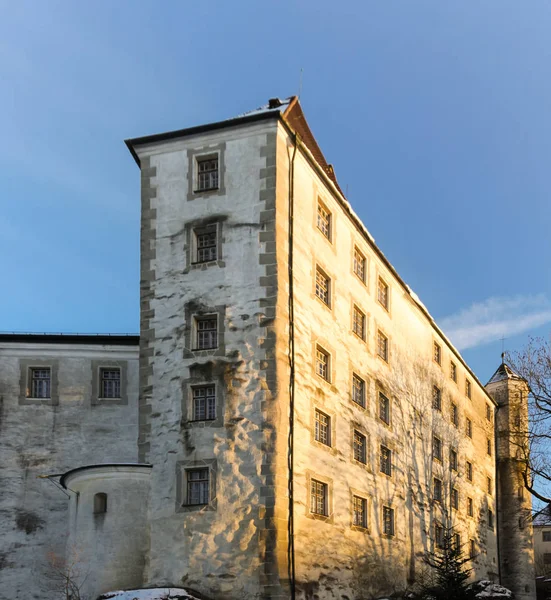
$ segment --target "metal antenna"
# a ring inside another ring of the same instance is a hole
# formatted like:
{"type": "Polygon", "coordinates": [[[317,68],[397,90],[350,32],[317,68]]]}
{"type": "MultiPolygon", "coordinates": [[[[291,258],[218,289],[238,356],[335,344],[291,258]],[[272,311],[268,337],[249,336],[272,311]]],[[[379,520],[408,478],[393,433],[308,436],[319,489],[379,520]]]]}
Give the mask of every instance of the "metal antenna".
{"type": "Polygon", "coordinates": [[[302,66],[300,70],[299,86],[298,97],[300,101],[301,91],[302,93],[303,75],[303,70],[302,66]]]}
{"type": "Polygon", "coordinates": [[[502,362],[504,362],[505,351],[504,348],[504,343],[507,338],[503,336],[502,336],[501,340],[502,350],[501,354],[502,362]]]}

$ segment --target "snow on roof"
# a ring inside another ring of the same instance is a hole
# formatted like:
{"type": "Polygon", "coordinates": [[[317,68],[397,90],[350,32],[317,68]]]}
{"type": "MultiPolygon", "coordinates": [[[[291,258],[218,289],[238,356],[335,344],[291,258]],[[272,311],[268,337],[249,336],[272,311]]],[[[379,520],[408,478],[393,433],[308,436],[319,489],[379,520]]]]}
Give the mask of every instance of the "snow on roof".
{"type": "Polygon", "coordinates": [[[534,516],[533,521],[533,526],[551,526],[551,506],[547,505],[534,516]]]}
{"type": "Polygon", "coordinates": [[[123,590],[104,593],[99,596],[97,600],[109,600],[113,599],[120,600],[199,600],[183,588],[154,588],[152,589],[123,590]]]}
{"type": "Polygon", "coordinates": [[[517,379],[519,380],[523,378],[514,372],[506,363],[502,363],[498,368],[494,374],[490,379],[487,384],[493,383],[501,381],[508,379],[517,379]]]}
{"type": "Polygon", "coordinates": [[[287,108],[293,98],[293,96],[284,99],[276,98],[270,99],[268,103],[261,106],[256,109],[242,113],[226,120],[232,120],[238,118],[246,117],[259,114],[273,112],[279,112],[283,113],[287,108]]]}

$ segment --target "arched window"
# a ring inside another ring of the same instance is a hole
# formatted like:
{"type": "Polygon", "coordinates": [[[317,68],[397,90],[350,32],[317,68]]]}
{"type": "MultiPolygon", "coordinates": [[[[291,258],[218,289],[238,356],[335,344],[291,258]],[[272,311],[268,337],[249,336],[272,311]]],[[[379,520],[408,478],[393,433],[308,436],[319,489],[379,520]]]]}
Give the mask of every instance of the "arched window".
{"type": "Polygon", "coordinates": [[[94,514],[101,514],[106,512],[107,508],[107,494],[103,493],[97,493],[94,497],[94,514]]]}

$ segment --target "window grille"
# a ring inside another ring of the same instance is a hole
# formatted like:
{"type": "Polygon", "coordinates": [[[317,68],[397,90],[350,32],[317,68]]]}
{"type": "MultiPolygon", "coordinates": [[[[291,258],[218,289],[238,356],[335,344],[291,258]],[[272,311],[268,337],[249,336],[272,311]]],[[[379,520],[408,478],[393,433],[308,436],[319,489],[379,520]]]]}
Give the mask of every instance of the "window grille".
{"type": "Polygon", "coordinates": [[[473,517],[474,515],[474,507],[473,500],[472,498],[468,498],[467,503],[467,510],[468,516],[473,517]]]}
{"type": "Polygon", "coordinates": [[[202,386],[193,388],[193,421],[212,420],[216,419],[216,405],[215,386],[202,386]]]}
{"type": "Polygon", "coordinates": [[[380,445],[380,471],[388,476],[392,476],[392,451],[384,445],[380,445]]]}
{"type": "Polygon", "coordinates": [[[466,380],[465,383],[465,393],[468,398],[471,399],[472,393],[472,389],[471,382],[468,380],[466,380]]]}
{"type": "Polygon", "coordinates": [[[543,531],[542,534],[542,541],[545,542],[551,542],[551,531],[543,531]]]}
{"type": "Polygon", "coordinates": [[[433,409],[440,411],[442,410],[442,397],[441,390],[437,386],[433,386],[433,409]]]}
{"type": "Polygon", "coordinates": [[[354,430],[353,439],[353,454],[355,460],[364,464],[366,463],[366,437],[358,431],[354,430]]]}
{"type": "Polygon", "coordinates": [[[198,318],[196,322],[197,328],[197,349],[212,349],[217,347],[217,317],[210,317],[208,318],[198,318]]]}
{"type": "Polygon", "coordinates": [[[453,536],[453,545],[456,550],[460,550],[461,548],[461,537],[459,533],[454,533],[453,536]]]}
{"type": "Polygon", "coordinates": [[[472,559],[476,558],[476,541],[471,539],[469,543],[469,557],[472,559]]]}
{"type": "Polygon", "coordinates": [[[367,499],[356,496],[353,496],[353,524],[356,526],[366,528],[367,526],[367,499]]]}
{"type": "Polygon", "coordinates": [[[381,392],[379,392],[379,417],[386,425],[390,424],[390,400],[381,392]]]}
{"type": "Polygon", "coordinates": [[[377,350],[379,357],[388,362],[388,338],[380,331],[378,331],[377,344],[377,350]]]}
{"type": "Polygon", "coordinates": [[[436,523],[435,528],[435,544],[437,548],[442,549],[443,549],[445,544],[444,539],[444,530],[442,526],[436,523]]]}
{"type": "Polygon", "coordinates": [[[365,283],[365,266],[366,260],[363,254],[356,248],[354,248],[354,272],[361,281],[365,283]]]}
{"type": "Polygon", "coordinates": [[[310,513],[326,516],[328,515],[327,506],[327,484],[313,479],[311,481],[310,513]]]}
{"type": "Polygon", "coordinates": [[[365,381],[356,375],[354,373],[353,377],[352,396],[353,401],[357,404],[363,408],[365,408],[365,381]]]}
{"type": "Polygon", "coordinates": [[[388,292],[389,290],[388,286],[380,276],[378,279],[378,288],[377,292],[378,296],[378,301],[387,311],[389,306],[389,296],[388,292]]]}
{"type": "Polygon", "coordinates": [[[433,499],[437,502],[442,502],[442,481],[438,478],[434,478],[433,481],[433,499]]]}
{"type": "Polygon", "coordinates": [[[455,449],[450,449],[450,466],[451,470],[456,471],[458,470],[458,456],[457,451],[453,450],[455,449]]]}
{"type": "Polygon", "coordinates": [[[433,458],[438,459],[436,460],[442,461],[442,441],[437,436],[433,436],[433,458]]]}
{"type": "Polygon", "coordinates": [[[450,375],[451,379],[455,382],[457,382],[457,367],[455,363],[451,362],[450,365],[450,375]]]}
{"type": "Polygon", "coordinates": [[[201,263],[213,261],[217,259],[217,234],[216,229],[209,231],[202,231],[196,232],[196,249],[197,251],[196,262],[201,263]]]}
{"type": "Polygon", "coordinates": [[[493,493],[493,484],[492,479],[491,477],[487,477],[487,493],[491,496],[493,493]]]}
{"type": "Polygon", "coordinates": [[[329,210],[322,204],[318,201],[317,214],[317,227],[327,239],[331,240],[331,214],[329,210]]]}
{"type": "Polygon", "coordinates": [[[31,368],[31,376],[30,397],[45,399],[51,397],[51,368],[31,368]]]}
{"type": "Polygon", "coordinates": [[[316,296],[323,302],[328,306],[330,305],[330,280],[318,267],[316,270],[316,284],[315,288],[316,296]]]}
{"type": "Polygon", "coordinates": [[[383,532],[385,535],[389,535],[393,536],[395,531],[394,513],[394,509],[385,506],[383,509],[383,532]]]}
{"type": "Polygon", "coordinates": [[[486,407],[486,418],[490,423],[492,419],[492,413],[490,405],[487,404],[486,407]]]}
{"type": "Polygon", "coordinates": [[[329,368],[329,355],[321,349],[317,347],[316,352],[316,373],[321,377],[327,381],[329,381],[330,377],[329,368]]]}
{"type": "Polygon", "coordinates": [[[451,498],[452,507],[455,511],[459,509],[459,493],[458,489],[454,488],[452,489],[451,498]]]}
{"type": "Polygon", "coordinates": [[[441,365],[441,346],[436,342],[434,342],[434,360],[437,364],[441,365]]]}
{"type": "Polygon", "coordinates": [[[359,310],[356,306],[354,306],[353,313],[353,332],[359,337],[363,340],[365,337],[365,316],[363,312],[359,310]]]}
{"type": "Polygon", "coordinates": [[[487,453],[490,457],[492,454],[492,443],[490,439],[491,438],[487,438],[487,453]]]}
{"type": "Polygon", "coordinates": [[[209,468],[205,469],[195,469],[187,471],[187,505],[197,505],[208,504],[209,500],[209,489],[210,485],[209,476],[209,468]]]}
{"type": "Polygon", "coordinates": [[[471,481],[473,480],[473,466],[471,462],[467,461],[466,464],[466,475],[468,480],[471,481]]]}
{"type": "Polygon", "coordinates": [[[121,373],[120,369],[104,368],[100,368],[101,386],[101,398],[108,399],[116,399],[121,397],[121,373]]]}
{"type": "Polygon", "coordinates": [[[331,446],[331,421],[329,416],[325,414],[318,410],[315,410],[315,440],[327,446],[331,446]]]}
{"type": "Polygon", "coordinates": [[[198,191],[203,191],[217,189],[219,181],[218,157],[211,157],[197,160],[198,180],[198,191]]]}
{"type": "Polygon", "coordinates": [[[472,422],[468,417],[466,420],[466,433],[469,438],[472,438],[472,422]]]}
{"type": "Polygon", "coordinates": [[[452,424],[456,427],[458,427],[459,423],[458,408],[456,404],[452,402],[451,407],[451,420],[452,424]]]}

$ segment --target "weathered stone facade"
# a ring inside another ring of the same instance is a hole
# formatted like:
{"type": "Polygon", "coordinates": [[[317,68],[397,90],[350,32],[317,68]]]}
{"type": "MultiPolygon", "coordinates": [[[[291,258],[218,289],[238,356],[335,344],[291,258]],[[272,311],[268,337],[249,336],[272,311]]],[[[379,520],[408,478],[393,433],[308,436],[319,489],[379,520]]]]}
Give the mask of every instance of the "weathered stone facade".
{"type": "Polygon", "coordinates": [[[64,558],[69,524],[67,495],[51,481],[40,477],[58,474],[82,465],[97,462],[135,462],[137,458],[136,436],[137,432],[138,350],[136,336],[49,336],[0,335],[0,540],[0,599],[5,600],[20,598],[53,598],[51,559],[64,558]],[[115,366],[123,366],[122,390],[123,398],[110,403],[94,394],[99,366],[115,366]],[[39,366],[52,368],[51,399],[30,398],[28,392],[28,368],[39,366]]]}

